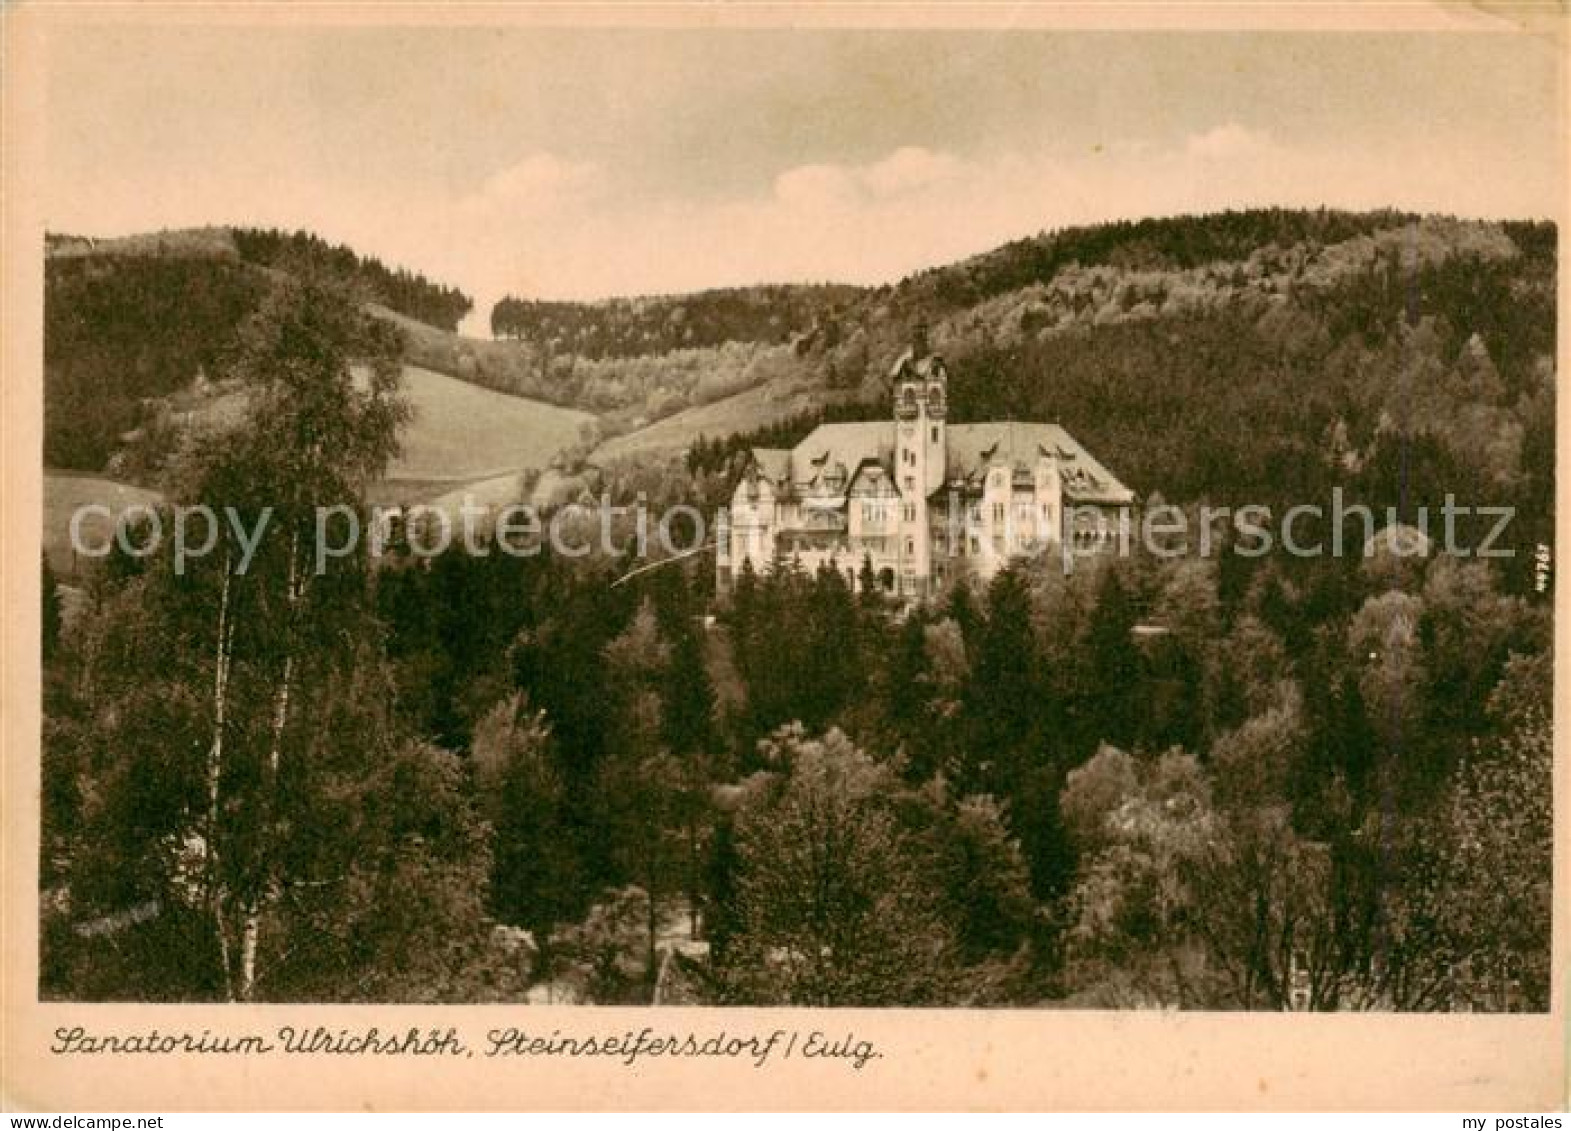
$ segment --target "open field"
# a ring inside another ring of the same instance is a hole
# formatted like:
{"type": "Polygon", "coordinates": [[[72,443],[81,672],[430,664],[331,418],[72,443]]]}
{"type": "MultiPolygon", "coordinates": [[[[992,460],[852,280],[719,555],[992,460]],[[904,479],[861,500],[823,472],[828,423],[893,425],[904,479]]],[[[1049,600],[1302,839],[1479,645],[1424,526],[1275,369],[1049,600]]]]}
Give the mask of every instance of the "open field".
{"type": "Polygon", "coordinates": [[[827,398],[824,388],[806,376],[793,376],[777,379],[711,403],[684,410],[641,429],[611,438],[597,447],[590,456],[590,461],[601,465],[629,458],[657,458],[681,453],[700,435],[711,438],[750,431],[822,405],[827,398]]]}
{"type": "Polygon", "coordinates": [[[419,367],[404,367],[404,391],[416,413],[403,438],[403,450],[388,472],[391,480],[447,479],[456,482],[491,477],[529,467],[543,467],[560,451],[578,441],[581,427],[596,420],[591,414],[496,392],[419,367]]]}
{"type": "Polygon", "coordinates": [[[155,505],[160,496],[155,492],[104,478],[69,472],[46,471],[44,476],[43,509],[43,548],[58,576],[66,581],[78,572],[70,537],[70,521],[78,508],[92,503],[110,508],[111,518],[97,512],[85,518],[82,524],[82,539],[85,546],[94,547],[101,545],[113,534],[115,527],[126,508],[136,505],[155,505]]]}
{"type": "MultiPolygon", "coordinates": [[[[581,428],[597,419],[591,414],[499,392],[416,366],[403,367],[403,393],[415,412],[401,437],[401,450],[388,469],[388,482],[372,490],[372,502],[415,501],[451,491],[473,481],[515,474],[525,468],[544,468],[559,451],[578,442],[581,428]]],[[[206,402],[200,412],[205,422],[232,425],[244,410],[243,393],[225,393],[206,402]]]]}
{"type": "MultiPolygon", "coordinates": [[[[368,492],[372,503],[414,503],[450,495],[455,506],[466,488],[474,484],[487,502],[512,502],[520,470],[545,467],[560,450],[578,442],[580,427],[595,420],[590,414],[496,392],[424,369],[405,367],[404,390],[416,413],[403,435],[403,450],[389,469],[388,478],[368,492]]],[[[93,503],[110,507],[112,518],[94,515],[82,524],[85,544],[96,545],[111,535],[121,513],[129,506],[158,502],[158,493],[106,478],[74,472],[50,471],[45,473],[43,545],[53,568],[65,579],[75,574],[69,531],[70,516],[82,505],[93,503]]],[[[236,393],[215,398],[202,412],[229,415],[241,411],[242,398],[236,393]]]]}

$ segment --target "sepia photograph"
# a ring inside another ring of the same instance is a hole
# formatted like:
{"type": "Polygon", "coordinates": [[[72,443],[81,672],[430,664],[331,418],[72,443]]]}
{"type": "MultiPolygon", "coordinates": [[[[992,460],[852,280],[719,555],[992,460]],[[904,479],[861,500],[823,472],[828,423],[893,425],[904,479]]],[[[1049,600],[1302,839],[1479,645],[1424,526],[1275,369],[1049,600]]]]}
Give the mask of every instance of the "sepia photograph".
{"type": "Polygon", "coordinates": [[[35,665],[36,746],[7,748],[37,789],[7,791],[6,821],[28,810],[29,998],[53,1009],[44,1048],[75,1067],[152,1053],[595,1055],[592,1005],[643,1008],[627,1058],[822,1056],[871,1074],[883,1053],[835,1017],[866,1010],[1009,1014],[1546,1014],[1565,992],[1552,979],[1557,301],[1566,140],[1562,21],[1473,13],[1461,28],[966,26],[790,20],[250,21],[242,4],[222,18],[84,18],[45,23],[30,61],[32,236],[6,243],[38,287],[35,360],[4,378],[37,396],[36,444],[8,445],[6,474],[39,480],[36,524],[8,508],[6,541],[39,580],[26,617],[6,611],[9,670],[35,665]],[[434,1025],[207,1027],[265,1006],[488,1006],[491,1022],[447,1039],[434,1025]],[[805,1009],[802,1040],[736,1027],[737,1050],[701,1043],[753,1008],[805,1009]],[[111,1025],[85,1007],[141,1004],[230,1010],[111,1025]],[[719,1008],[660,1042],[679,1007],[719,1008]]]}

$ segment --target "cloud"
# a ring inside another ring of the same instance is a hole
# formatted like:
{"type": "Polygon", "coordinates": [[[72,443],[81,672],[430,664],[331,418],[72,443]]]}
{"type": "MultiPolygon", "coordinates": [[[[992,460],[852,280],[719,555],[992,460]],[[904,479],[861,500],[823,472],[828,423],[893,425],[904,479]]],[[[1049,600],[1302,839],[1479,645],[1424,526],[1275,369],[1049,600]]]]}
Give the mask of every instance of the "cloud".
{"type": "Polygon", "coordinates": [[[775,198],[782,207],[795,210],[843,212],[868,209],[892,198],[926,192],[965,178],[974,171],[955,155],[915,146],[903,146],[882,159],[862,165],[799,165],[775,177],[775,198]]]}
{"type": "Polygon", "coordinates": [[[911,191],[925,189],[961,178],[967,171],[965,164],[953,155],[908,145],[896,150],[884,159],[869,166],[861,172],[860,180],[874,196],[888,197],[911,191]]]}
{"type": "Polygon", "coordinates": [[[812,211],[824,209],[839,211],[859,206],[861,190],[855,175],[840,166],[818,164],[797,167],[779,174],[775,179],[773,192],[775,201],[785,208],[793,210],[812,211]]]}
{"type": "Polygon", "coordinates": [[[860,165],[814,164],[795,167],[779,174],[774,180],[774,198],[784,206],[795,209],[827,208],[837,210],[867,207],[874,202],[934,189],[963,178],[973,171],[955,155],[915,146],[905,146],[872,163],[860,165]]]}
{"type": "Polygon", "coordinates": [[[1184,147],[1187,154],[1196,158],[1217,160],[1236,159],[1267,152],[1273,148],[1268,135],[1251,131],[1236,123],[1227,123],[1188,138],[1184,147]]]}
{"type": "Polygon", "coordinates": [[[477,191],[462,199],[458,206],[460,212],[487,217],[497,213],[509,213],[527,216],[541,216],[592,204],[604,193],[606,181],[603,169],[597,163],[569,161],[549,152],[535,152],[486,178],[477,191]]]}

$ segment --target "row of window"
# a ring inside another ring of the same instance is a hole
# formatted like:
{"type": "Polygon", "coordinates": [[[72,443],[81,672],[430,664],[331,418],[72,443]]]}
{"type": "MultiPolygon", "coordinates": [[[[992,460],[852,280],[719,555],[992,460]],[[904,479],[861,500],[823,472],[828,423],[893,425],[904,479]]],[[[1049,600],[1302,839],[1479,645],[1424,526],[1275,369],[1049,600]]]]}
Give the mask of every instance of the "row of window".
{"type": "MultiPolygon", "coordinates": [[[[868,526],[882,526],[890,519],[890,504],[883,501],[866,501],[861,504],[861,514],[863,523],[868,526]]],[[[907,502],[900,505],[901,520],[908,522],[917,521],[917,509],[915,503],[907,502]]]]}
{"type": "MultiPolygon", "coordinates": [[[[1024,527],[1038,517],[1044,528],[1051,527],[1054,520],[1054,509],[1051,504],[1015,503],[1014,520],[1017,526],[1024,527]]],[[[890,504],[882,500],[861,502],[861,515],[863,523],[868,526],[877,527],[886,524],[890,517],[890,504]]],[[[1007,517],[1007,503],[992,503],[991,516],[992,522],[995,526],[1004,524],[1007,517]]],[[[917,521],[917,507],[913,501],[900,504],[901,519],[906,522],[917,521]]],[[[968,517],[972,523],[980,523],[982,519],[981,504],[972,502],[968,510],[968,517]]]]}

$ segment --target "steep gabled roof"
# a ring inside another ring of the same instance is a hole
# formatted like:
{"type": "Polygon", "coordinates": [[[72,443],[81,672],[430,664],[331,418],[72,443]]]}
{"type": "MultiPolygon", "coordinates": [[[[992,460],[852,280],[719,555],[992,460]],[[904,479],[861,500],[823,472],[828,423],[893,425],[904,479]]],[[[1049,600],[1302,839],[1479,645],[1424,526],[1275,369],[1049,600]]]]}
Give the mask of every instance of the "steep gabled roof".
{"type": "Polygon", "coordinates": [[[821,424],[791,451],[792,480],[801,488],[820,482],[825,473],[839,467],[843,470],[847,487],[863,463],[870,460],[892,466],[894,446],[894,427],[891,421],[868,421],[821,424]]]}
{"type": "Polygon", "coordinates": [[[1133,494],[1058,424],[1004,421],[949,425],[946,430],[946,478],[981,481],[989,467],[1033,468],[1043,453],[1056,456],[1066,495],[1077,502],[1126,503],[1132,500],[1133,494]]]}
{"type": "Polygon", "coordinates": [[[778,484],[788,476],[791,464],[791,453],[789,449],[753,448],[751,452],[752,461],[757,465],[760,475],[778,484]]]}
{"type": "MultiPolygon", "coordinates": [[[[947,425],[946,430],[946,482],[961,480],[979,484],[990,467],[1002,466],[1029,472],[1044,453],[1056,458],[1067,498],[1079,502],[1119,504],[1131,502],[1134,494],[1058,424],[1004,421],[947,425]]],[[[835,494],[844,494],[865,464],[874,461],[893,474],[895,426],[890,420],[821,424],[792,450],[753,448],[751,455],[762,476],[802,494],[823,494],[826,479],[842,477],[835,494]]]]}

